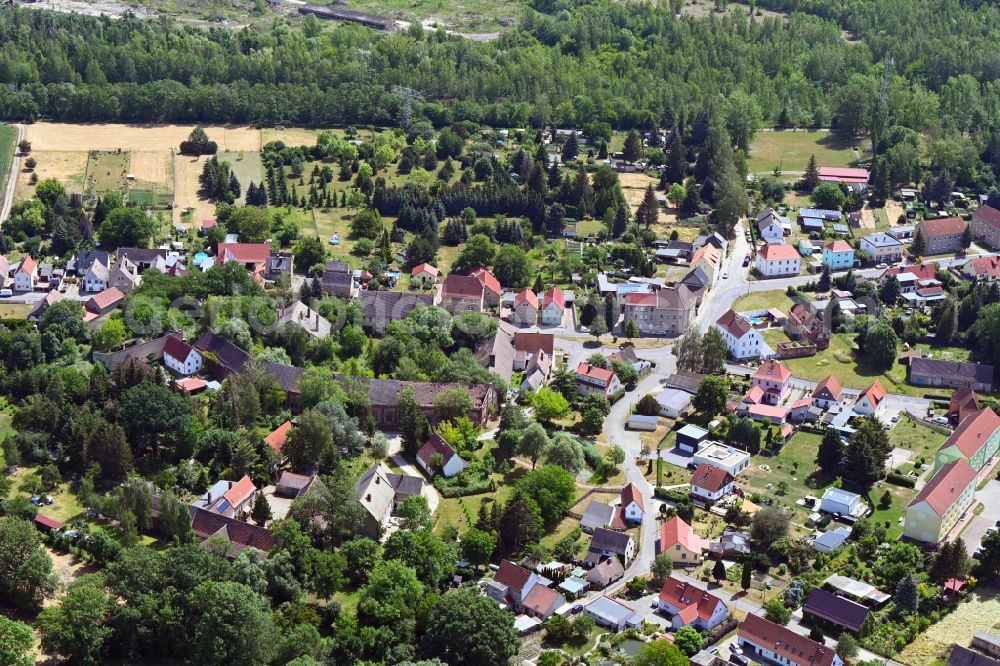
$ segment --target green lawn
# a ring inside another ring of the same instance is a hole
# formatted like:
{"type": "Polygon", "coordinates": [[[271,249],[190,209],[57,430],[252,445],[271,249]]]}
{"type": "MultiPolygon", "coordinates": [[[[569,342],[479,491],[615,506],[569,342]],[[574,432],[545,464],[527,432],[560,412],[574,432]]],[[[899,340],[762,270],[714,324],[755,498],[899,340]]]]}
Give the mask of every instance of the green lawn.
{"type": "MultiPolygon", "coordinates": [[[[264,180],[264,172],[260,153],[254,152],[242,151],[238,152],[222,152],[218,154],[218,160],[229,162],[233,172],[241,184],[241,196],[237,201],[238,205],[244,203],[247,189],[250,183],[261,184],[264,180]]],[[[304,189],[299,185],[299,195],[308,194],[308,184],[304,189]]]]}
{"type": "Polygon", "coordinates": [[[771,308],[775,308],[786,314],[792,306],[793,302],[783,290],[776,290],[772,291],[767,291],[753,292],[736,299],[733,304],[733,309],[738,312],[744,312],[771,308]]]}
{"type": "Polygon", "coordinates": [[[801,172],[805,170],[811,155],[815,154],[818,166],[839,167],[853,166],[855,161],[850,142],[845,142],[831,132],[825,131],[761,131],[756,134],[748,159],[748,168],[751,173],[766,174],[780,166],[783,172],[801,172]]]}
{"type": "Polygon", "coordinates": [[[8,182],[8,177],[15,150],[15,144],[17,136],[17,129],[8,125],[0,125],[0,201],[5,196],[5,192],[8,182]]]}
{"type": "Polygon", "coordinates": [[[816,468],[815,460],[821,437],[813,433],[799,432],[787,443],[777,457],[756,456],[752,459],[750,467],[740,475],[740,482],[745,490],[768,497],[773,497],[778,503],[792,511],[795,523],[803,523],[808,515],[809,510],[794,503],[807,495],[821,496],[823,487],[830,484],[828,479],[821,488],[810,488],[805,481],[816,468]],[[783,481],[788,484],[787,494],[777,495],[777,487],[783,481]]]}
{"type": "Polygon", "coordinates": [[[845,387],[863,389],[871,385],[875,379],[880,379],[887,392],[908,395],[921,395],[923,391],[906,383],[906,368],[899,364],[894,364],[887,372],[880,372],[871,368],[863,358],[860,362],[855,362],[853,351],[854,347],[852,334],[834,334],[831,339],[830,346],[811,357],[796,359],[789,359],[784,362],[796,378],[817,382],[832,374],[845,387]]]}
{"type": "Polygon", "coordinates": [[[912,451],[914,455],[909,463],[905,464],[897,470],[903,473],[908,473],[914,470],[914,464],[921,458],[925,464],[933,464],[934,453],[947,438],[945,434],[939,433],[909,418],[903,418],[890,432],[890,440],[894,446],[912,451]]]}

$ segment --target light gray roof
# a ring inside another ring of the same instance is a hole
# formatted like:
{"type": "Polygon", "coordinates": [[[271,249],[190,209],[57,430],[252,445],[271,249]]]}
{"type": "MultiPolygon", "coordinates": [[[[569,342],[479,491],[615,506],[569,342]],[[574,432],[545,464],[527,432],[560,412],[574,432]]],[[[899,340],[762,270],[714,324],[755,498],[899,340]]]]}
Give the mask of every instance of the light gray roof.
{"type": "Polygon", "coordinates": [[[606,527],[611,523],[615,510],[613,506],[595,500],[591,500],[581,520],[581,528],[592,530],[606,527]]]}
{"type": "Polygon", "coordinates": [[[902,246],[902,242],[887,233],[880,232],[863,237],[863,240],[876,247],[902,246]]]}

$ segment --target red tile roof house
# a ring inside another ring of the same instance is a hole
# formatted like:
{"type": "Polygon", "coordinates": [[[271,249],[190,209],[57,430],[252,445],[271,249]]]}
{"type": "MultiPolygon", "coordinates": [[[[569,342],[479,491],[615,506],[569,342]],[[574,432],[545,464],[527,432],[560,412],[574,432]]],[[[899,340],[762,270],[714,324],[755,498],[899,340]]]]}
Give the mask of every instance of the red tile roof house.
{"type": "Polygon", "coordinates": [[[563,316],[566,308],[564,292],[557,286],[544,293],[542,302],[541,313],[542,324],[549,326],[558,326],[562,324],[563,316]]]}
{"type": "Polygon", "coordinates": [[[483,288],[484,296],[484,307],[489,308],[495,308],[499,306],[502,295],[502,288],[497,278],[488,269],[480,267],[471,272],[470,276],[474,277],[479,281],[483,288]]]}
{"type": "Polygon", "coordinates": [[[192,506],[229,517],[237,517],[242,512],[249,512],[253,499],[258,490],[249,476],[245,475],[237,482],[225,480],[218,481],[200,498],[191,504],[192,506]]]}
{"type": "Polygon", "coordinates": [[[516,294],[514,299],[513,312],[513,323],[518,326],[534,326],[537,322],[539,308],[538,299],[534,291],[530,288],[526,288],[516,294]]]}
{"type": "Polygon", "coordinates": [[[726,470],[703,462],[695,469],[690,482],[690,493],[696,497],[709,502],[716,502],[732,492],[735,486],[735,478],[726,470]]]}
{"type": "Polygon", "coordinates": [[[752,378],[752,387],[759,387],[763,392],[762,402],[768,405],[778,405],[787,391],[792,374],[788,368],[778,361],[772,360],[767,360],[759,366],[752,378]]]}
{"type": "Polygon", "coordinates": [[[163,360],[165,365],[177,374],[185,376],[199,372],[203,364],[202,356],[192,347],[178,337],[171,336],[166,341],[163,351],[163,360]]]}
{"type": "Polygon", "coordinates": [[[614,372],[583,362],[576,368],[577,393],[583,397],[592,393],[600,393],[606,396],[610,396],[616,393],[621,387],[620,380],[614,372]]]}
{"type": "Polygon", "coordinates": [[[833,375],[829,375],[819,383],[813,391],[811,401],[813,406],[823,409],[828,409],[834,405],[839,403],[843,392],[841,385],[833,375]]]}
{"type": "Polygon", "coordinates": [[[770,423],[776,425],[782,424],[788,417],[789,410],[784,407],[761,404],[750,406],[746,414],[752,419],[757,421],[770,423]]]}
{"type": "Polygon", "coordinates": [[[424,262],[417,265],[411,270],[411,281],[418,281],[425,285],[436,283],[440,273],[438,268],[428,263],[424,262]]]}
{"type": "Polygon", "coordinates": [[[923,220],[919,223],[917,233],[923,237],[926,249],[924,254],[931,255],[957,252],[963,249],[962,238],[967,227],[967,223],[959,217],[944,218],[923,220]]]}
{"type": "Polygon", "coordinates": [[[737,633],[737,641],[745,657],[768,664],[780,664],[784,666],[843,666],[843,661],[836,653],[834,648],[828,647],[754,614],[748,614],[737,633]]]}
{"type": "Polygon", "coordinates": [[[468,311],[475,312],[482,312],[484,308],[484,287],[476,277],[451,274],[442,282],[440,306],[452,314],[457,314],[468,311]]]}
{"type": "Polygon", "coordinates": [[[281,456],[282,450],[288,435],[294,423],[290,420],[284,423],[265,437],[263,441],[268,446],[277,454],[281,456]]]}
{"type": "Polygon", "coordinates": [[[522,602],[522,606],[526,614],[544,620],[546,620],[554,614],[556,610],[566,604],[566,600],[563,595],[555,590],[545,586],[540,583],[536,583],[529,591],[522,602]]]}
{"type": "Polygon", "coordinates": [[[978,412],[980,408],[978,398],[975,392],[970,389],[958,389],[953,395],[950,402],[949,411],[949,418],[953,425],[958,425],[968,416],[972,415],[978,412]]]}
{"type": "Polygon", "coordinates": [[[659,611],[672,616],[671,627],[676,630],[683,626],[690,626],[703,631],[709,631],[723,622],[729,616],[729,610],[723,601],[714,595],[693,585],[695,584],[670,576],[663,584],[657,602],[659,611]]]}
{"type": "Polygon", "coordinates": [[[657,547],[657,553],[667,555],[675,565],[679,564],[684,565],[701,563],[703,554],[709,548],[709,541],[697,535],[689,525],[679,517],[675,516],[661,524],[660,537],[657,547]]]}
{"type": "Polygon", "coordinates": [[[988,205],[983,205],[973,212],[971,220],[971,232],[973,239],[984,243],[994,250],[1000,249],[1000,211],[988,205]]]}
{"type": "Polygon", "coordinates": [[[447,478],[453,477],[461,472],[466,468],[467,464],[447,442],[438,433],[433,433],[427,441],[418,451],[416,455],[417,462],[423,471],[431,478],[439,471],[447,478]]]}
{"type": "Polygon", "coordinates": [[[853,411],[857,414],[864,416],[874,416],[880,414],[884,411],[887,393],[878,379],[873,384],[860,394],[853,406],[853,411]]]}
{"type": "Polygon", "coordinates": [[[13,290],[17,292],[24,292],[33,291],[38,277],[38,266],[36,260],[28,254],[19,264],[17,269],[14,274],[13,290]]]}
{"type": "Polygon", "coordinates": [[[645,508],[642,496],[635,484],[629,483],[623,489],[620,496],[621,501],[620,506],[625,520],[632,523],[640,523],[643,521],[645,508]]]}

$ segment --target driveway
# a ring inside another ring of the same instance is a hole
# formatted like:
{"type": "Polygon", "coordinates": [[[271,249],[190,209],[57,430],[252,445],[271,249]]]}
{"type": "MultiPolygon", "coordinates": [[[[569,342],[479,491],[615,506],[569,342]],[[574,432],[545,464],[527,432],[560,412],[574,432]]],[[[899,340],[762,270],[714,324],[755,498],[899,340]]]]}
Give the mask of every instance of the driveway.
{"type": "Polygon", "coordinates": [[[398,434],[392,434],[386,433],[388,442],[387,455],[395,465],[399,467],[401,471],[404,475],[417,477],[425,481],[423,488],[422,495],[427,499],[429,507],[432,513],[436,511],[440,501],[440,495],[432,485],[415,465],[407,460],[401,453],[401,436],[398,434]]]}
{"type": "Polygon", "coordinates": [[[971,520],[961,534],[970,555],[980,547],[982,539],[988,529],[995,526],[1000,519],[1000,482],[993,478],[983,488],[977,491],[975,497],[984,507],[983,511],[971,520]]]}

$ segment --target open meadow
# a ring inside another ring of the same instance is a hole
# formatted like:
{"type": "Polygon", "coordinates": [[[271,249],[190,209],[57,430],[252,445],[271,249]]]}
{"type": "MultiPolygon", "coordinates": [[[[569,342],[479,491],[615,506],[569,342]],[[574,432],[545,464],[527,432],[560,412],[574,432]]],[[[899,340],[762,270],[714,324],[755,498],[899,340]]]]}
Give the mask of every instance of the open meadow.
{"type": "Polygon", "coordinates": [[[175,154],[173,159],[176,185],[174,196],[173,223],[199,224],[204,219],[214,218],[215,212],[215,204],[208,200],[201,197],[199,193],[200,187],[199,180],[204,164],[209,159],[206,155],[199,158],[186,155],[175,154]]]}
{"type": "Polygon", "coordinates": [[[804,171],[811,155],[815,154],[819,166],[838,167],[854,166],[856,160],[849,142],[845,142],[836,135],[828,131],[784,130],[786,131],[764,131],[757,133],[752,144],[747,165],[751,174],[770,174],[775,167],[780,167],[783,172],[797,175],[804,171]]]}

